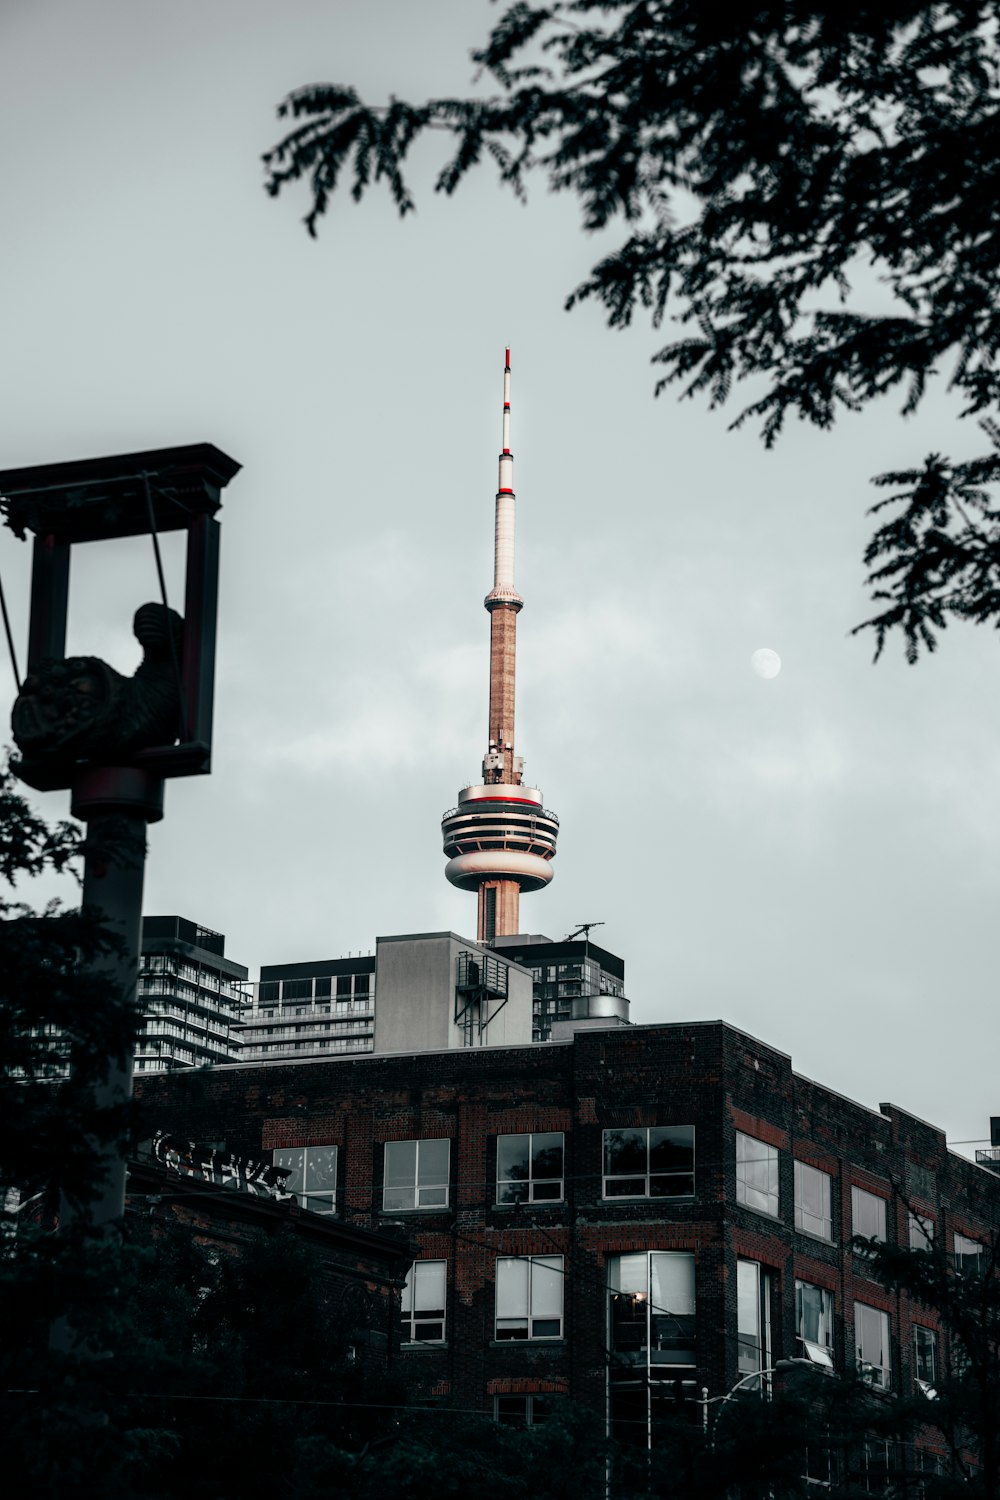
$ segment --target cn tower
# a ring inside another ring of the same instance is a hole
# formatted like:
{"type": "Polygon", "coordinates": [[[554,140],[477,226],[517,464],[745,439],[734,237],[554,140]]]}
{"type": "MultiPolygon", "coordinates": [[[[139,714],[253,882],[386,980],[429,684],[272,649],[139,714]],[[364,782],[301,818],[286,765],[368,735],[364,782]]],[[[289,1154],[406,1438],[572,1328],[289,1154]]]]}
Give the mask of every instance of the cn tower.
{"type": "Polygon", "coordinates": [[[513,461],[510,445],[510,349],[506,350],[503,388],[502,450],[499,456],[499,481],[495,504],[494,586],[483,603],[490,616],[490,654],[488,747],[482,763],[482,783],[460,790],[458,807],[444,814],[442,827],[447,879],[459,888],[478,892],[477,940],[488,944],[498,937],[519,933],[519,892],[539,890],[551,880],[559,823],[555,814],[543,808],[541,791],[523,784],[523,760],[514,751],[516,622],[524,602],[514,587],[515,497],[513,487],[513,461]]]}

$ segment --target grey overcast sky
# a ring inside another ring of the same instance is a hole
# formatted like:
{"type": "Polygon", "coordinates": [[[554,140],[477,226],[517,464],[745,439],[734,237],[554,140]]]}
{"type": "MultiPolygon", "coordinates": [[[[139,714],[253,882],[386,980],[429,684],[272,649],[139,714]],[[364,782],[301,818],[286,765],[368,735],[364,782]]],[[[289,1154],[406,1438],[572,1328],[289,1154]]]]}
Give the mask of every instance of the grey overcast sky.
{"type": "MultiPolygon", "coordinates": [[[[376,935],[450,928],[474,933],[475,901],[445,884],[438,820],[478,771],[485,745],[489,590],[504,343],[512,345],[519,624],[519,753],[563,823],[553,885],[522,903],[522,928],[561,938],[582,921],[604,921],[594,937],[624,957],[634,1021],[724,1019],[790,1054],[797,1070],[872,1107],[889,1100],[964,1139],[982,1137],[998,1111],[996,959],[1000,812],[1000,640],[986,629],[951,628],[937,656],[908,668],[897,645],[873,668],[871,641],[847,634],[869,611],[861,564],[871,473],[970,447],[943,395],[906,422],[890,400],[824,434],[793,427],[774,453],[695,404],[653,398],[655,332],[609,333],[596,309],[561,310],[601,247],[579,231],[574,205],[537,190],[522,208],[484,171],[449,201],[420,191],[418,213],[401,224],[385,198],[336,200],[316,243],[302,229],[306,194],[266,197],[258,158],[281,134],[273,107],[298,84],[350,82],[371,100],[463,91],[473,75],[468,53],[497,12],[475,0],[6,0],[0,20],[2,468],[209,439],[244,464],[225,499],[214,775],[168,785],[166,820],[151,830],[145,910],[180,913],[226,933],[228,955],[250,966],[370,951],[376,935]],[[754,676],[749,658],[761,646],[781,654],[779,677],[754,676]]],[[[150,546],[138,542],[85,550],[74,567],[70,645],[131,670],[139,654],[127,631],[134,607],[157,594],[150,546]]],[[[3,531],[0,558],[24,656],[28,548],[3,531]]],[[[433,141],[416,155],[417,185],[431,182],[433,141]]],[[[64,794],[38,799],[51,817],[66,813],[64,794]]]]}

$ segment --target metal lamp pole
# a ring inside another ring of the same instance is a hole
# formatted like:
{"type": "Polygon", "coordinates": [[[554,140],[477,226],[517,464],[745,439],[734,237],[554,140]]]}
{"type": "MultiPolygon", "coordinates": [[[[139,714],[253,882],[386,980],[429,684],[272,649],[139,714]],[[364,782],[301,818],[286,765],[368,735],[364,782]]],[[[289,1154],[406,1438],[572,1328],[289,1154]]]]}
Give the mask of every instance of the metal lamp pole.
{"type": "MultiPolygon", "coordinates": [[[[119,954],[100,961],[100,977],[121,997],[134,1002],[137,982],[147,824],[162,818],[165,778],[209,772],[211,755],[221,493],[241,466],[209,443],[0,472],[0,514],[19,538],[34,534],[27,670],[12,712],[12,730],[21,757],[11,767],[23,782],[39,790],[70,789],[72,813],[87,823],[83,899],[119,939],[119,954]],[[74,545],[144,534],[151,537],[161,600],[140,605],[132,625],[145,657],[129,679],[98,658],[65,656],[71,550],[74,545]],[[187,533],[184,616],[169,608],[158,539],[166,531],[187,533]]],[[[102,1230],[121,1219],[124,1211],[126,1141],[93,1143],[103,1181],[96,1202],[69,1213],[102,1230]]],[[[131,1096],[132,1056],[122,1062],[110,1056],[94,1104],[103,1109],[126,1104],[131,1096]]]]}

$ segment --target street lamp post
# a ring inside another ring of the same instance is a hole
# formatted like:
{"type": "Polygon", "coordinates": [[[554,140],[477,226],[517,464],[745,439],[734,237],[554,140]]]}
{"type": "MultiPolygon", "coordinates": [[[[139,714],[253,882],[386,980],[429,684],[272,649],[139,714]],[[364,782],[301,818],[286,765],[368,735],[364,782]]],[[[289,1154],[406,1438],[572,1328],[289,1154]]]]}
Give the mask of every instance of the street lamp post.
{"type": "MultiPolygon", "coordinates": [[[[19,779],[39,790],[69,789],[73,814],[87,823],[83,904],[97,909],[120,943],[118,956],[101,962],[101,975],[115,991],[135,1002],[147,825],[162,818],[164,779],[210,771],[220,530],[216,517],[223,490],[241,466],[209,443],[0,472],[0,514],[19,538],[34,534],[27,669],[12,711],[12,732],[21,755],[11,766],[19,779]],[[130,679],[96,657],[66,657],[70,561],[73,545],[141,535],[152,537],[161,601],[139,607],[132,628],[144,651],[144,660],[130,679]],[[168,608],[158,537],[166,531],[187,532],[184,616],[168,608]]],[[[106,1228],[123,1216],[125,1190],[124,1140],[97,1147],[103,1179],[99,1198],[83,1211],[91,1227],[106,1228]]],[[[127,1104],[131,1096],[132,1056],[122,1062],[108,1057],[104,1083],[95,1102],[103,1110],[127,1104]]]]}

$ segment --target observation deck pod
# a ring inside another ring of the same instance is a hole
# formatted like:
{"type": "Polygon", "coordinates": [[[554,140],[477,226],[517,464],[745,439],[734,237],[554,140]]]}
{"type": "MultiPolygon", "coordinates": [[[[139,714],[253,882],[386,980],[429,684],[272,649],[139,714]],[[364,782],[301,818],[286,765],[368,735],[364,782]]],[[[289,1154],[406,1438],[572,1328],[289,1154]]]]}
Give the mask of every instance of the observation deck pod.
{"type": "Polygon", "coordinates": [[[540,790],[515,784],[469,786],[459,794],[459,806],[446,812],[442,819],[443,848],[449,860],[445,870],[447,880],[461,889],[475,891],[489,878],[516,882],[521,891],[536,891],[552,881],[551,861],[555,855],[559,824],[558,816],[543,807],[540,790]]]}

